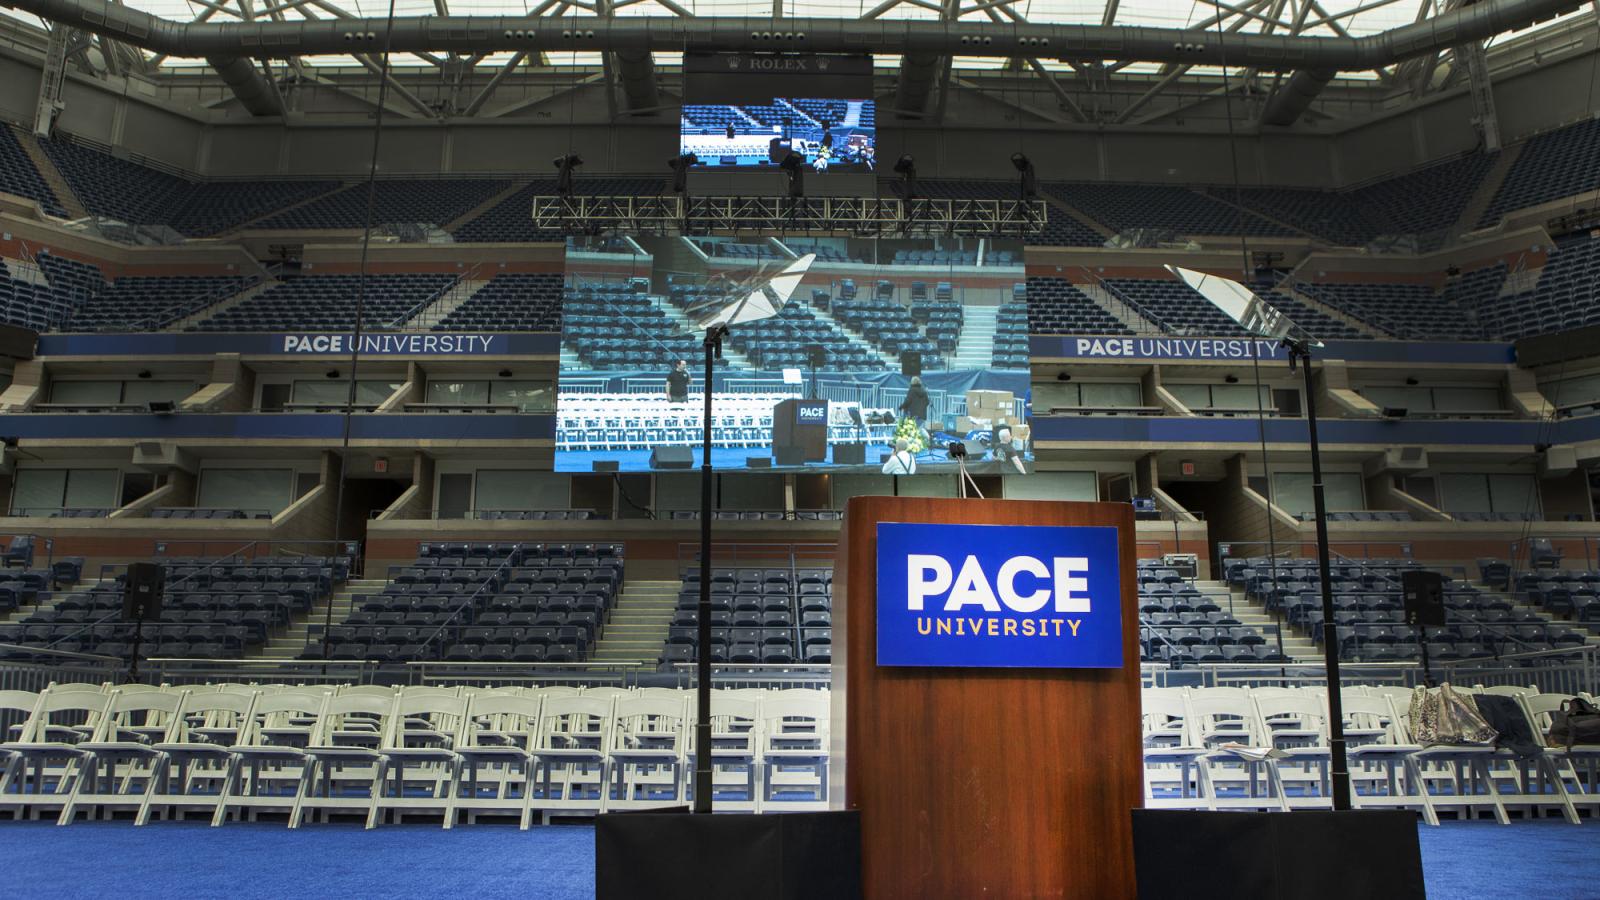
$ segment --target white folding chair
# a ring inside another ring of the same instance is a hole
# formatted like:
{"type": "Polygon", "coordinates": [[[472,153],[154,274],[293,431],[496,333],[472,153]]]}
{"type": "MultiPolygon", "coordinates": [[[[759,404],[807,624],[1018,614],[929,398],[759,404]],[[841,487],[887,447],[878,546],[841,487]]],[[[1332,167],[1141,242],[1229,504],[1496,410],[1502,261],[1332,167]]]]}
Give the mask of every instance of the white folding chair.
{"type": "Polygon", "coordinates": [[[1190,689],[1184,697],[1188,707],[1185,719],[1191,746],[1205,747],[1208,752],[1197,761],[1210,789],[1210,809],[1252,809],[1288,811],[1288,805],[1281,788],[1276,767],[1265,760],[1250,759],[1220,748],[1229,743],[1258,748],[1269,745],[1258,724],[1256,711],[1247,693],[1239,688],[1190,689]]]}
{"type": "Polygon", "coordinates": [[[1145,802],[1146,808],[1176,808],[1180,809],[1211,808],[1212,794],[1200,759],[1208,754],[1207,748],[1190,744],[1187,723],[1188,709],[1183,690],[1178,688],[1153,688],[1142,691],[1143,741],[1145,802]]]}
{"type": "MultiPolygon", "coordinates": [[[[534,695],[488,693],[472,697],[471,711],[456,747],[463,764],[461,774],[451,788],[456,810],[465,813],[470,825],[479,813],[519,811],[520,829],[526,830],[530,825],[534,787],[534,747],[544,698],[534,695]],[[520,774],[522,787],[520,798],[511,794],[514,773],[520,774]]],[[[446,829],[453,825],[453,815],[445,823],[446,829]]]]}
{"type": "Polygon", "coordinates": [[[364,811],[369,829],[374,824],[384,771],[384,761],[380,749],[398,698],[392,693],[387,696],[364,692],[348,692],[328,697],[320,713],[312,739],[305,751],[306,764],[311,772],[302,783],[304,787],[290,816],[289,827],[298,828],[308,813],[322,812],[325,820],[340,811],[364,811]],[[365,784],[366,796],[362,797],[353,786],[365,784]]]}
{"type": "Polygon", "coordinates": [[[1290,808],[1331,808],[1331,750],[1327,738],[1325,697],[1305,691],[1291,693],[1277,692],[1252,696],[1265,744],[1285,755],[1270,761],[1276,772],[1279,789],[1290,808]]]}
{"type": "MultiPolygon", "coordinates": [[[[1592,808],[1594,815],[1600,815],[1600,744],[1574,744],[1571,748],[1560,746],[1547,747],[1546,753],[1562,776],[1571,804],[1592,808]]],[[[1552,716],[1571,695],[1556,693],[1533,693],[1522,695],[1521,701],[1533,724],[1536,734],[1542,738],[1549,733],[1552,716]]]]}
{"type": "Polygon", "coordinates": [[[611,804],[613,809],[642,808],[670,803],[681,803],[684,796],[688,715],[687,697],[681,694],[673,697],[619,697],[613,708],[615,724],[612,730],[609,758],[611,804]]]}
{"type": "Polygon", "coordinates": [[[1429,824],[1438,825],[1419,766],[1413,756],[1421,747],[1404,741],[1390,701],[1387,697],[1373,694],[1360,694],[1349,690],[1342,692],[1342,712],[1345,719],[1347,743],[1346,752],[1351,781],[1351,808],[1392,808],[1419,809],[1429,824]]]}
{"type": "MultiPolygon", "coordinates": [[[[9,794],[17,773],[20,768],[19,755],[7,746],[21,737],[24,728],[38,706],[40,694],[31,691],[7,690],[0,692],[0,726],[4,726],[0,731],[0,803],[9,794]]],[[[12,807],[14,817],[20,813],[20,806],[12,807]]]]}
{"type": "Polygon", "coordinates": [[[230,748],[231,759],[223,780],[212,825],[221,825],[233,808],[253,820],[261,810],[281,809],[292,812],[306,789],[306,782],[311,773],[304,750],[312,738],[316,722],[331,694],[319,688],[301,688],[264,693],[258,697],[237,739],[230,748]]]}
{"type": "Polygon", "coordinates": [[[27,814],[36,817],[45,808],[64,804],[76,788],[90,754],[78,745],[94,733],[85,723],[101,721],[116,694],[71,688],[59,691],[53,686],[41,693],[18,738],[5,744],[12,756],[13,781],[18,787],[17,817],[27,814]],[[28,769],[32,767],[32,790],[28,784],[28,769]]]}
{"type": "Polygon", "coordinates": [[[154,809],[165,809],[181,817],[184,810],[195,808],[209,810],[214,816],[223,796],[223,784],[233,770],[236,757],[232,748],[241,738],[258,696],[256,692],[207,691],[189,695],[173,732],[153,748],[160,754],[136,822],[145,825],[154,809]],[[194,791],[215,786],[215,790],[194,791]]]}
{"type": "MultiPolygon", "coordinates": [[[[757,698],[746,696],[730,696],[734,691],[713,690],[711,708],[712,736],[713,796],[720,792],[738,796],[717,798],[719,805],[725,810],[759,811],[760,793],[758,785],[762,722],[761,705],[757,698]]],[[[687,736],[686,756],[690,761],[694,759],[697,746],[692,728],[686,728],[687,736]]],[[[695,710],[695,696],[684,691],[691,713],[695,710]]],[[[690,763],[688,785],[693,788],[695,774],[690,763]]]]}
{"type": "Polygon", "coordinates": [[[157,746],[171,739],[179,726],[188,691],[180,689],[168,691],[156,689],[114,693],[95,735],[75,746],[89,755],[83,762],[85,771],[61,810],[57,824],[73,823],[78,807],[96,808],[106,811],[122,806],[144,807],[146,792],[154,787],[154,776],[166,755],[157,746]]]}
{"type": "Polygon", "coordinates": [[[827,810],[829,797],[830,701],[826,690],[789,689],[769,692],[760,702],[760,810],[827,810]]]}
{"type": "Polygon", "coordinates": [[[391,714],[388,732],[379,754],[380,771],[378,801],[369,817],[369,828],[381,821],[384,810],[392,810],[397,825],[407,810],[439,810],[447,828],[454,819],[453,788],[460,775],[461,756],[454,749],[468,715],[470,699],[456,690],[448,693],[408,690],[398,696],[391,714]],[[415,796],[408,787],[407,768],[423,767],[410,781],[424,785],[423,796],[415,796]],[[392,793],[384,788],[385,779],[394,787],[392,793]]]}
{"type": "Polygon", "coordinates": [[[546,698],[539,713],[539,721],[532,753],[535,765],[535,784],[530,785],[529,791],[538,790],[534,805],[540,809],[542,821],[547,823],[552,812],[606,812],[611,807],[606,780],[615,718],[613,711],[618,698],[592,696],[586,691],[583,695],[546,698]]]}
{"type": "Polygon", "coordinates": [[[1494,688],[1463,690],[1480,696],[1490,694],[1513,701],[1511,707],[1534,736],[1540,746],[1536,756],[1520,757],[1510,749],[1501,747],[1486,763],[1491,782],[1496,783],[1503,806],[1524,809],[1529,816],[1540,816],[1553,809],[1558,812],[1571,824],[1580,824],[1580,819],[1566,788],[1564,779],[1553,757],[1544,751],[1542,735],[1523,701],[1526,696],[1537,692],[1535,688],[1500,686],[1494,688]]]}
{"type": "MultiPolygon", "coordinates": [[[[1500,824],[1509,824],[1509,818],[1487,765],[1498,751],[1491,745],[1433,745],[1421,747],[1409,756],[1417,765],[1423,789],[1429,792],[1428,808],[1435,814],[1430,824],[1438,824],[1437,811],[1441,809],[1457,809],[1461,815],[1476,817],[1480,812],[1489,811],[1500,824]]],[[[1403,706],[1395,694],[1388,695],[1394,722],[1402,743],[1412,743],[1408,692],[1403,706]]]]}

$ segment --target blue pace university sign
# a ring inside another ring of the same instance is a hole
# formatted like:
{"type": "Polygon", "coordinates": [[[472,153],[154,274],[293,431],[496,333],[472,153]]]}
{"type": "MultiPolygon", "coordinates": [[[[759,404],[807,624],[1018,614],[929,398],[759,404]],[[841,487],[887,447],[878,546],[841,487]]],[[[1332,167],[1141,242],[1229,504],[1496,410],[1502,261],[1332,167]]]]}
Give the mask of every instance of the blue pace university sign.
{"type": "Polygon", "coordinates": [[[1088,527],[879,523],[877,558],[877,664],[885,666],[1116,668],[1123,664],[1121,579],[1116,527],[1088,527]]]}

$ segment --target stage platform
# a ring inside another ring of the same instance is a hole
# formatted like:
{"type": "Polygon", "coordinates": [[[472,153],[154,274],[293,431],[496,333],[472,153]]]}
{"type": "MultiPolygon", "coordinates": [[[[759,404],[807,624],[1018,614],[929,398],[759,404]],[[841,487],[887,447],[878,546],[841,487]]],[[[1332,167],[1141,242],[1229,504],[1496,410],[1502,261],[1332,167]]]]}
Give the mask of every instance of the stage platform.
{"type": "MultiPolygon", "coordinates": [[[[712,448],[712,467],[724,474],[775,472],[803,472],[863,474],[881,474],[883,454],[891,452],[891,448],[880,444],[868,444],[866,451],[867,465],[837,464],[832,461],[835,447],[830,447],[827,461],[795,466],[778,466],[774,458],[771,468],[750,468],[747,464],[748,458],[763,456],[772,459],[772,448],[712,448]]],[[[675,471],[650,467],[650,449],[634,450],[560,450],[554,454],[554,471],[574,473],[593,471],[593,464],[598,461],[616,461],[620,472],[675,471]]],[[[958,473],[958,464],[949,460],[943,451],[922,452],[917,458],[917,474],[958,473]]],[[[989,460],[968,460],[967,469],[971,474],[1019,474],[1013,465],[989,460]]],[[[699,471],[702,450],[695,445],[691,467],[677,471],[699,471]]],[[[1034,462],[1025,460],[1024,465],[1030,473],[1034,462]]]]}

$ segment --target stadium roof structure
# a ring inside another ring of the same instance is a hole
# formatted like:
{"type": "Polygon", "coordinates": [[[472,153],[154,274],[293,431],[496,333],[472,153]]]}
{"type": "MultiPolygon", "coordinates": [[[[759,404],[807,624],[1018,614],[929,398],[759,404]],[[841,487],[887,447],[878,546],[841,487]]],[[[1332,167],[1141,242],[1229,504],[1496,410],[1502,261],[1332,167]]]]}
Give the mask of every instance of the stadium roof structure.
{"type": "Polygon", "coordinates": [[[1578,0],[1027,0],[525,0],[78,0],[9,0],[12,26],[50,34],[46,65],[150,79],[202,76],[214,68],[249,114],[272,117],[285,113],[282,85],[391,70],[403,114],[420,119],[496,114],[486,103],[508,78],[563,78],[571,89],[603,82],[616,115],[669,114],[679,104],[659,88],[688,51],[872,53],[893,96],[879,99],[889,118],[916,119],[941,116],[949,91],[976,89],[1046,124],[1135,125],[1155,122],[1227,96],[1253,99],[1254,121],[1274,128],[1351,111],[1386,109],[1462,86],[1473,92],[1476,117],[1494,120],[1488,78],[1501,67],[1543,63],[1592,39],[1578,0]],[[465,99],[441,101],[409,86],[407,80],[432,77],[470,86],[465,99]],[[1316,100],[1332,83],[1345,101],[1325,111],[1316,100]]]}

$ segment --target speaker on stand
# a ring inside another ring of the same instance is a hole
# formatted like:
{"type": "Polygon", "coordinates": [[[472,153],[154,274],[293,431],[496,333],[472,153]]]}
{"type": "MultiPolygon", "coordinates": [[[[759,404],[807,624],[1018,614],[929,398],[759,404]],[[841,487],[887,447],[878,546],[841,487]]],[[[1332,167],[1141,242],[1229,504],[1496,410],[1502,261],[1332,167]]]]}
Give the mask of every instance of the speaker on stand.
{"type": "Polygon", "coordinates": [[[1444,579],[1442,574],[1434,571],[1409,570],[1402,573],[1402,598],[1406,625],[1417,627],[1418,631],[1425,686],[1433,687],[1431,672],[1426,628],[1430,626],[1441,627],[1446,626],[1446,612],[1443,589],[1444,579]]]}
{"type": "Polygon", "coordinates": [[[142,651],[142,627],[145,621],[155,621],[159,619],[163,605],[165,572],[162,566],[147,562],[136,562],[128,565],[123,582],[123,602],[122,619],[135,622],[135,631],[131,651],[128,681],[136,684],[139,680],[139,662],[142,651]]]}

